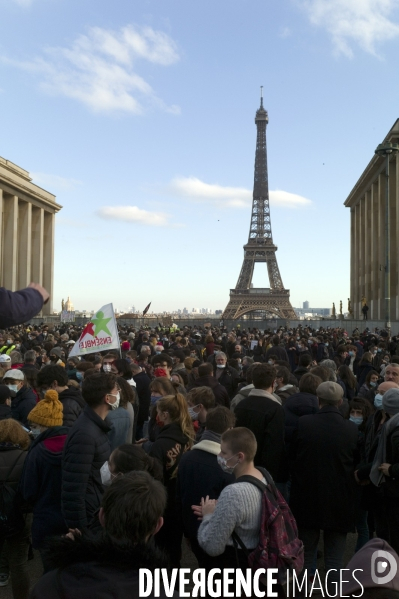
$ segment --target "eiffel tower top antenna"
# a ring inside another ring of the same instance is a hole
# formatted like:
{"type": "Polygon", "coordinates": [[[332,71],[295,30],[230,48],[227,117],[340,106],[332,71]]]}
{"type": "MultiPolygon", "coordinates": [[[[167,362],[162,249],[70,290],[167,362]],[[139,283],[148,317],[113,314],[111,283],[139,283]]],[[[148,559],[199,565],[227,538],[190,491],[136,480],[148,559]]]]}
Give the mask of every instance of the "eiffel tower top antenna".
{"type": "Polygon", "coordinates": [[[263,108],[263,86],[260,86],[261,92],[261,108],[263,108]]]}

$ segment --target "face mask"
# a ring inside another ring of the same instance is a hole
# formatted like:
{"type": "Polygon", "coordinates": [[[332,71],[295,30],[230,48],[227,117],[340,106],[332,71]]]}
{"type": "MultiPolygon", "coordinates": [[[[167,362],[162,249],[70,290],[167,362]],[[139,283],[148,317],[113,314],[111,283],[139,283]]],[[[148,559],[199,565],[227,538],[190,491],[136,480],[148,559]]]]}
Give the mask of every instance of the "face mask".
{"type": "Polygon", "coordinates": [[[34,438],[35,440],[41,433],[41,432],[39,428],[31,428],[31,434],[34,438]]]}
{"type": "Polygon", "coordinates": [[[382,350],[381,349],[377,349],[377,352],[380,353],[381,353],[382,350]]]}
{"type": "Polygon", "coordinates": [[[18,387],[19,386],[10,384],[8,385],[7,385],[10,390],[16,393],[18,392],[18,387]]]}
{"type": "Polygon", "coordinates": [[[14,347],[18,350],[20,349],[20,345],[18,344],[14,347]]]}
{"type": "Polygon", "coordinates": [[[383,396],[380,394],[376,394],[374,400],[374,406],[378,409],[382,408],[382,402],[383,396]]]}
{"type": "Polygon", "coordinates": [[[350,416],[349,420],[356,424],[358,427],[363,421],[363,417],[360,417],[350,416]]]}
{"type": "Polygon", "coordinates": [[[231,460],[234,456],[226,460],[226,459],[219,455],[217,457],[218,464],[224,472],[232,474],[234,470],[234,469],[239,462],[238,460],[235,465],[232,467],[227,466],[227,462],[231,460]]]}
{"type": "Polygon", "coordinates": [[[198,415],[195,411],[195,408],[199,406],[200,404],[195,405],[197,406],[191,407],[189,405],[188,410],[189,414],[193,422],[194,421],[198,420],[198,415]]]}
{"type": "Polygon", "coordinates": [[[327,343],[326,341],[325,346],[328,347],[329,345],[328,341],[327,343]]]}
{"type": "Polygon", "coordinates": [[[56,362],[58,359],[58,357],[54,355],[52,355],[51,354],[50,359],[52,362],[56,362]]]}
{"type": "Polygon", "coordinates": [[[158,355],[162,353],[162,351],[160,350],[155,350],[155,353],[158,355]]]}
{"type": "Polygon", "coordinates": [[[226,365],[224,364],[217,364],[217,368],[223,368],[221,369],[225,368],[226,365]]]}
{"type": "Polygon", "coordinates": [[[353,357],[354,356],[354,352],[353,351],[349,351],[349,356],[353,357]]]}
{"type": "Polygon", "coordinates": [[[104,364],[103,367],[103,371],[107,373],[111,372],[111,365],[109,364],[104,364]]]}
{"type": "Polygon", "coordinates": [[[370,382],[370,386],[374,388],[375,386],[376,388],[377,383],[375,382],[370,382]]]}
{"type": "Polygon", "coordinates": [[[114,397],[116,397],[116,401],[112,404],[108,404],[111,408],[113,410],[117,409],[119,407],[120,401],[120,392],[119,392],[115,395],[111,394],[107,394],[114,397]]]}
{"type": "Polygon", "coordinates": [[[83,373],[78,371],[77,373],[76,371],[76,377],[79,382],[83,381],[83,373]]]}
{"type": "Polygon", "coordinates": [[[101,468],[100,470],[101,480],[103,485],[106,486],[110,486],[110,485],[112,481],[111,477],[111,473],[109,469],[109,465],[106,461],[101,468]]]}
{"type": "Polygon", "coordinates": [[[195,353],[191,353],[190,356],[192,358],[196,358],[197,357],[195,353]]]}
{"type": "Polygon", "coordinates": [[[273,365],[275,363],[273,361],[269,360],[268,363],[269,365],[273,365]]]}

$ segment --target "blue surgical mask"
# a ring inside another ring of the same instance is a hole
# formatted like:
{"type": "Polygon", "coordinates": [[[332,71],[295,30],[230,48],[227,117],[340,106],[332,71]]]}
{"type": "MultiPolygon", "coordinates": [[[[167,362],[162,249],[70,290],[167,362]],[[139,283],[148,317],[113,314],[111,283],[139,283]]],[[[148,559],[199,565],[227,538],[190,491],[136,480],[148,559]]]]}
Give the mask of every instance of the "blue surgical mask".
{"type": "Polygon", "coordinates": [[[374,401],[374,405],[377,409],[381,409],[382,407],[382,402],[383,396],[379,393],[375,395],[374,401]]]}
{"type": "Polygon", "coordinates": [[[370,382],[370,386],[374,388],[375,386],[376,388],[377,383],[378,382],[370,382]]]}
{"type": "Polygon", "coordinates": [[[328,347],[329,345],[328,341],[327,343],[326,341],[325,346],[328,347]]]}
{"type": "Polygon", "coordinates": [[[16,393],[18,392],[18,386],[16,385],[10,384],[8,385],[7,385],[10,390],[16,393]]]}
{"type": "Polygon", "coordinates": [[[76,377],[79,382],[83,381],[83,373],[79,371],[76,372],[76,377]]]}
{"type": "Polygon", "coordinates": [[[358,427],[363,421],[363,417],[360,417],[350,416],[349,420],[356,424],[358,427]]]}
{"type": "Polygon", "coordinates": [[[153,405],[160,399],[162,398],[159,396],[155,396],[151,395],[151,405],[153,405]]]}

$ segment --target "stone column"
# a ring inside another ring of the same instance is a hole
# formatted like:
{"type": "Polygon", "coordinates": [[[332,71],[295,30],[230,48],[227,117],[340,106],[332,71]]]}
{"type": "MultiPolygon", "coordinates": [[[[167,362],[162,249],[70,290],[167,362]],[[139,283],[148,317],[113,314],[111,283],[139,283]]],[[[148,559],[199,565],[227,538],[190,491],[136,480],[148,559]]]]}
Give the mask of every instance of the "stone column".
{"type": "Polygon", "coordinates": [[[44,209],[33,206],[32,209],[32,223],[31,246],[31,275],[32,281],[43,285],[43,240],[44,218],[44,209]]]}
{"type": "Polygon", "coordinates": [[[25,288],[31,281],[31,239],[32,217],[32,204],[29,202],[19,201],[18,212],[18,279],[17,283],[19,289],[25,288]]]}
{"type": "Polygon", "coordinates": [[[8,290],[15,291],[17,288],[17,252],[18,248],[17,244],[18,234],[18,196],[8,196],[3,195],[4,214],[3,233],[3,284],[8,290]]]}
{"type": "Polygon", "coordinates": [[[3,191],[4,190],[0,189],[0,286],[4,286],[3,280],[4,276],[3,259],[3,246],[4,242],[3,221],[3,191]]]}
{"type": "Polygon", "coordinates": [[[378,320],[378,277],[379,273],[378,254],[378,246],[379,242],[378,235],[378,179],[372,184],[371,193],[371,249],[370,253],[371,259],[371,275],[370,279],[371,289],[370,298],[366,298],[369,302],[369,315],[370,319],[378,320]]]}
{"type": "MultiPolygon", "coordinates": [[[[395,161],[396,165],[394,182],[395,186],[392,196],[392,200],[395,204],[396,210],[394,225],[395,237],[395,245],[392,247],[399,247],[396,245],[399,241],[399,211],[398,207],[399,199],[399,154],[395,154],[395,161]]],[[[396,262],[396,284],[393,288],[391,280],[391,300],[395,308],[394,313],[395,315],[393,320],[399,320],[399,277],[397,271],[399,266],[398,262],[398,258],[399,257],[395,256],[396,262]]],[[[391,260],[393,257],[391,253],[391,260]]]]}
{"type": "MultiPolygon", "coordinates": [[[[364,247],[365,251],[364,268],[364,294],[368,301],[370,301],[371,293],[371,283],[370,279],[371,273],[371,190],[367,190],[365,194],[364,205],[364,247]]],[[[369,312],[370,314],[371,308],[369,303],[369,312]]]]}
{"type": "Polygon", "coordinates": [[[54,250],[54,234],[55,214],[48,212],[44,212],[44,224],[43,247],[43,286],[46,288],[50,295],[50,300],[43,308],[43,314],[51,314],[52,310],[53,280],[54,250]]]}
{"type": "Polygon", "coordinates": [[[390,241],[391,245],[390,260],[390,287],[391,309],[391,315],[390,313],[391,323],[398,319],[397,318],[396,302],[397,296],[398,268],[398,260],[396,248],[397,248],[397,231],[396,227],[397,211],[396,197],[397,159],[395,155],[394,159],[390,161],[390,178],[389,182],[390,200],[390,241]]]}
{"type": "Polygon", "coordinates": [[[357,301],[356,303],[358,312],[361,311],[361,301],[359,279],[359,204],[356,204],[354,208],[354,237],[355,255],[355,259],[353,275],[353,283],[355,287],[356,291],[357,301]]]}
{"type": "Polygon", "coordinates": [[[355,271],[356,257],[355,234],[355,212],[354,208],[351,208],[351,235],[351,266],[350,270],[351,274],[350,281],[350,295],[354,312],[355,319],[359,317],[358,313],[359,309],[358,305],[359,299],[358,288],[355,283],[355,277],[354,275],[355,271]]]}

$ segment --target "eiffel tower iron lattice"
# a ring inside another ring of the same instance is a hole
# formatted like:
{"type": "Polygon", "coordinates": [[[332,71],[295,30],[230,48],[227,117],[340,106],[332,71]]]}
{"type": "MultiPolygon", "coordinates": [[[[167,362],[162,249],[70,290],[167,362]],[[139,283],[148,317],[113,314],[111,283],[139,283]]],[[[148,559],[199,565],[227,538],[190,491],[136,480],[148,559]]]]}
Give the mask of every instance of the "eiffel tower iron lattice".
{"type": "Polygon", "coordinates": [[[261,94],[261,103],[255,117],[255,123],[257,127],[257,137],[255,161],[254,182],[252,210],[248,242],[244,247],[244,259],[240,274],[235,289],[230,289],[230,300],[222,316],[223,319],[237,319],[249,312],[266,312],[283,319],[295,319],[296,315],[290,303],[290,291],[284,288],[276,257],[277,246],[273,244],[269,200],[268,177],[266,142],[266,129],[268,122],[268,114],[263,105],[263,98],[261,94]],[[266,263],[271,288],[255,288],[251,287],[255,263],[266,263]]]}

